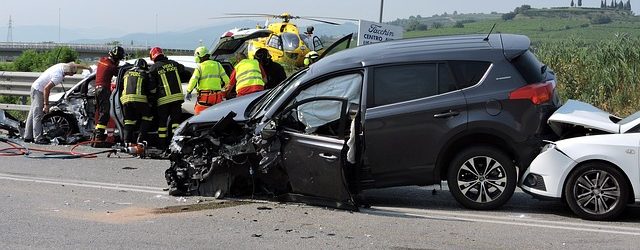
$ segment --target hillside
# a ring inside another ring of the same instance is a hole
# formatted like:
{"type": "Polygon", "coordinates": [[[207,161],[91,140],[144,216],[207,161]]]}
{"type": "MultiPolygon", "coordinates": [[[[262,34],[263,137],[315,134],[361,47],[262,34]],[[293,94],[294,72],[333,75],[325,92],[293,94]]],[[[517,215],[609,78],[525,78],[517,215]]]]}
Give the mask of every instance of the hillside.
{"type": "MultiPolygon", "coordinates": [[[[529,9],[516,14],[511,20],[504,20],[501,15],[487,15],[482,18],[473,18],[463,15],[458,15],[455,23],[451,22],[439,28],[430,27],[426,30],[417,31],[409,31],[404,34],[406,38],[414,37],[465,34],[488,33],[492,25],[496,24],[495,32],[525,34],[535,41],[544,40],[562,40],[570,37],[590,41],[603,40],[618,36],[640,37],[640,17],[634,16],[628,11],[611,10],[595,8],[553,8],[551,9],[529,9]]],[[[426,23],[428,19],[421,20],[426,23]]]]}

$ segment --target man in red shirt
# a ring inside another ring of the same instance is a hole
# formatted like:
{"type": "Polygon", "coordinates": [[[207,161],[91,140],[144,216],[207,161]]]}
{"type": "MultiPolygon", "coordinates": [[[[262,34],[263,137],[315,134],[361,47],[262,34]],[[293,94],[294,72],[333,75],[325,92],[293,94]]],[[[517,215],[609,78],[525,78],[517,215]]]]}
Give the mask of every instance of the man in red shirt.
{"type": "Polygon", "coordinates": [[[111,93],[111,83],[112,79],[118,72],[118,67],[119,61],[125,57],[125,52],[123,48],[119,46],[116,46],[108,52],[108,57],[101,57],[97,65],[95,86],[96,92],[96,97],[97,103],[96,108],[96,112],[98,116],[94,132],[94,141],[103,141],[107,138],[105,132],[110,116],[109,112],[110,108],[109,100],[111,93]]]}

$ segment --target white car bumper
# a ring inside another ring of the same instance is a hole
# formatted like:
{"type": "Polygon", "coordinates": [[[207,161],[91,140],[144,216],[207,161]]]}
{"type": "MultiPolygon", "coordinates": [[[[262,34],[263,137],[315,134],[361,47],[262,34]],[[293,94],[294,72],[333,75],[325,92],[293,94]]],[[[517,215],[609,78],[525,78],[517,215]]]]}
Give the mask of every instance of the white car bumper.
{"type": "Polygon", "coordinates": [[[535,196],[539,196],[551,198],[561,198],[562,196],[564,182],[568,174],[571,170],[576,165],[575,161],[554,147],[551,147],[537,156],[532,162],[528,170],[524,173],[522,182],[520,186],[525,191],[535,196]]]}

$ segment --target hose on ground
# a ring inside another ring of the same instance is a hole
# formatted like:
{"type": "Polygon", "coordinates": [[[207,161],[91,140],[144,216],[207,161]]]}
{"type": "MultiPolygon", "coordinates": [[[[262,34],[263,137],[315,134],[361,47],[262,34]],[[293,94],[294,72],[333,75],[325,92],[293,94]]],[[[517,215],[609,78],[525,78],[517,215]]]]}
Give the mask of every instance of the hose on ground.
{"type": "Polygon", "coordinates": [[[76,144],[68,151],[53,150],[34,148],[30,148],[23,144],[19,142],[6,138],[0,137],[0,141],[10,146],[6,148],[0,148],[0,156],[23,156],[28,158],[37,159],[66,159],[89,158],[94,158],[101,154],[110,153],[117,153],[117,149],[111,149],[90,153],[82,153],[74,151],[78,146],[93,143],[97,141],[91,141],[81,142],[76,144]],[[44,153],[41,155],[34,155],[35,152],[40,153],[44,153]]]}

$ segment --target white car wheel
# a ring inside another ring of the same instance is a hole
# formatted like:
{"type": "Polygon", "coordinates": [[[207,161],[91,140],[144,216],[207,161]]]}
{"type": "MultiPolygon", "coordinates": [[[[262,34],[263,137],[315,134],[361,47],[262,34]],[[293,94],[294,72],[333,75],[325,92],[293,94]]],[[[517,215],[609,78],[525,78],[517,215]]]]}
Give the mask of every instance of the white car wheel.
{"type": "Polygon", "coordinates": [[[621,214],[626,206],[628,195],[628,186],[623,174],[614,166],[606,163],[592,162],[578,167],[571,173],[565,186],[564,194],[567,203],[573,212],[582,218],[590,220],[610,220],[615,218],[621,214]]]}

